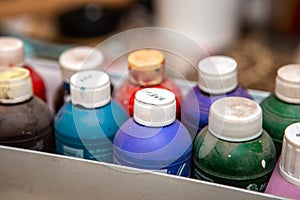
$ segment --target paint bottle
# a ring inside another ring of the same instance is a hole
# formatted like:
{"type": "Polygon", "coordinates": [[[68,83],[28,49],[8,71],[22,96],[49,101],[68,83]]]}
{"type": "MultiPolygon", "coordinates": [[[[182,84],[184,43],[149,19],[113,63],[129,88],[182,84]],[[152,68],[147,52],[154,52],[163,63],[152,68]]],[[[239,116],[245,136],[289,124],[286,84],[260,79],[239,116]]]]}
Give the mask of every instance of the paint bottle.
{"type": "Polygon", "coordinates": [[[114,142],[114,163],[122,165],[165,173],[181,176],[189,176],[192,151],[192,140],[186,128],[176,118],[176,108],[175,95],[168,90],[159,88],[146,88],[137,92],[135,96],[134,107],[134,116],[126,121],[120,128],[116,135],[114,142]]]}
{"type": "Polygon", "coordinates": [[[0,145],[4,145],[28,149],[50,152],[54,152],[53,116],[46,103],[33,95],[32,83],[29,70],[18,67],[8,68],[0,69],[0,141],[0,145]]]}
{"type": "Polygon", "coordinates": [[[282,142],[285,128],[289,125],[296,122],[300,122],[300,92],[299,94],[300,86],[300,64],[289,64],[291,65],[286,65],[280,68],[277,72],[276,82],[275,87],[275,94],[272,94],[268,97],[262,101],[261,106],[263,110],[263,126],[265,130],[269,133],[273,140],[276,147],[278,157],[281,154],[282,142]]]}
{"type": "Polygon", "coordinates": [[[271,194],[287,198],[296,199],[300,199],[300,170],[299,166],[300,160],[299,161],[300,155],[300,122],[289,125],[285,130],[285,135],[284,133],[282,152],[280,159],[279,159],[271,177],[269,183],[265,192],[271,194]]]}
{"type": "Polygon", "coordinates": [[[22,40],[19,39],[14,37],[0,37],[0,66],[10,66],[10,67],[14,66],[23,67],[29,70],[31,79],[32,79],[32,84],[34,95],[40,98],[44,101],[46,101],[46,90],[45,85],[43,79],[32,67],[25,63],[24,49],[24,45],[22,41],[22,40]]]}
{"type": "Polygon", "coordinates": [[[112,156],[113,140],[116,133],[119,128],[129,117],[125,111],[118,103],[111,99],[110,88],[110,82],[109,77],[106,73],[98,71],[87,70],[72,75],[70,79],[71,93],[71,101],[64,104],[55,117],[54,123],[56,139],[56,147],[57,153],[69,156],[112,163],[112,156]]]}
{"type": "Polygon", "coordinates": [[[140,90],[146,88],[150,88],[152,87],[165,89],[169,90],[175,94],[176,100],[176,115],[177,119],[180,119],[180,102],[182,97],[181,92],[179,88],[171,78],[165,76],[165,61],[164,54],[160,51],[153,49],[143,49],[132,52],[128,57],[129,78],[122,84],[118,87],[114,94],[114,98],[124,107],[131,116],[133,116],[133,108],[135,93],[140,90]]]}
{"type": "Polygon", "coordinates": [[[104,58],[101,52],[94,48],[86,46],[79,46],[77,47],[71,48],[63,52],[59,57],[59,61],[60,69],[63,81],[63,83],[58,87],[54,96],[54,108],[56,114],[64,103],[70,100],[70,77],[74,74],[80,71],[93,70],[99,69],[103,62],[104,58]]]}
{"type": "Polygon", "coordinates": [[[270,136],[262,128],[262,112],[260,106],[252,100],[240,97],[228,97],[217,100],[213,103],[210,110],[208,126],[201,130],[195,139],[194,144],[192,167],[191,177],[198,179],[257,191],[264,191],[276,163],[276,150],[273,142],[270,136]]]}
{"type": "Polygon", "coordinates": [[[237,62],[232,58],[225,56],[212,56],[203,59],[199,62],[198,69],[198,85],[193,87],[187,94],[184,98],[182,104],[182,122],[187,128],[190,132],[192,137],[194,139],[198,132],[205,127],[208,123],[209,110],[212,103],[221,98],[235,96],[245,97],[251,99],[251,97],[244,88],[238,85],[237,74],[237,62]]]}

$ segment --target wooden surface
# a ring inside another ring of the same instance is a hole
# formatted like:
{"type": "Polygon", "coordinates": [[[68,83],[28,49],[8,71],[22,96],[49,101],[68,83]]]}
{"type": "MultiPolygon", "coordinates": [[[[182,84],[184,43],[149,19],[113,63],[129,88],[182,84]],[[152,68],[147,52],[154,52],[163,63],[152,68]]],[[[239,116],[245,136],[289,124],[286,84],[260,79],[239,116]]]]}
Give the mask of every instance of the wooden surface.
{"type": "Polygon", "coordinates": [[[34,0],[3,0],[5,1],[0,1],[0,17],[7,16],[12,16],[12,15],[28,13],[33,14],[51,14],[53,15],[64,10],[73,8],[90,2],[99,3],[104,6],[117,7],[122,7],[127,6],[133,2],[133,0],[44,0],[40,1],[34,0]]]}
{"type": "Polygon", "coordinates": [[[243,86],[247,88],[268,91],[273,92],[275,88],[275,80],[278,69],[284,65],[291,64],[296,62],[296,51],[300,40],[290,35],[275,35],[274,33],[260,32],[253,32],[247,34],[240,39],[237,43],[227,50],[224,53],[236,59],[238,63],[238,70],[239,83],[243,86]]]}

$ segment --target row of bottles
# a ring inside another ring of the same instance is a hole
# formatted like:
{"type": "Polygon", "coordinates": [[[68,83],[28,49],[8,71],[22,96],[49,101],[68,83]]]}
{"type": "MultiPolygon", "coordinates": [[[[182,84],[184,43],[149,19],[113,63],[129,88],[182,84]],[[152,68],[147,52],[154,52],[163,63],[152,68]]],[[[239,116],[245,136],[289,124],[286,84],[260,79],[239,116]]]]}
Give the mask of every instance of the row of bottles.
{"type": "MultiPolygon", "coordinates": [[[[50,152],[54,151],[54,135],[56,143],[56,153],[70,156],[107,162],[193,178],[259,191],[264,191],[274,168],[278,157],[294,166],[293,171],[284,171],[287,175],[299,181],[299,175],[294,173],[297,161],[295,153],[280,153],[285,128],[299,119],[298,107],[299,101],[299,83],[300,65],[287,65],[278,70],[275,94],[272,94],[259,105],[253,101],[248,93],[237,83],[237,64],[234,59],[223,56],[213,56],[202,60],[198,65],[199,77],[198,85],[191,89],[186,96],[182,97],[179,87],[165,74],[165,58],[161,51],[151,49],[137,50],[128,55],[129,78],[112,93],[112,86],[108,75],[98,70],[103,61],[103,55],[97,50],[87,47],[77,47],[66,51],[59,58],[64,83],[58,92],[59,97],[56,106],[57,112],[54,119],[46,104],[33,95],[31,81],[35,84],[30,72],[26,68],[12,67],[12,63],[4,63],[4,67],[0,69],[0,127],[1,131],[0,144],[50,152]]],[[[297,138],[291,136],[294,143],[297,138]]]]}

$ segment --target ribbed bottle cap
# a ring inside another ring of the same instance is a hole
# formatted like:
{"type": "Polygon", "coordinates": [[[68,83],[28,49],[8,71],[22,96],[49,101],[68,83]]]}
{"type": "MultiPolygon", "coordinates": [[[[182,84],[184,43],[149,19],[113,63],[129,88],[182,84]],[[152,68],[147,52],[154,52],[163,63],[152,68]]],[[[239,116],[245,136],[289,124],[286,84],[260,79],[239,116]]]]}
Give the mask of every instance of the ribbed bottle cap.
{"type": "Polygon", "coordinates": [[[165,89],[155,88],[147,88],[141,90],[136,93],[134,103],[134,115],[133,117],[135,121],[143,125],[153,127],[160,127],[169,125],[175,121],[176,113],[176,104],[175,95],[171,92],[165,89]]]}
{"type": "Polygon", "coordinates": [[[62,76],[64,81],[68,83],[71,76],[79,71],[94,70],[95,70],[100,67],[103,62],[104,58],[101,52],[97,49],[86,46],[78,46],[80,47],[75,47],[67,50],[62,53],[59,58],[59,62],[61,69],[62,76]]]}
{"type": "Polygon", "coordinates": [[[233,90],[237,87],[238,83],[237,78],[237,62],[232,58],[225,56],[212,56],[203,59],[199,62],[198,69],[199,70],[198,75],[198,85],[201,90],[207,93],[212,94],[224,94],[233,90]]]}
{"type": "Polygon", "coordinates": [[[6,104],[10,104],[17,103],[25,101],[29,99],[33,96],[32,84],[29,71],[27,69],[18,67],[15,67],[11,68],[4,68],[0,69],[0,102],[6,104]]]}
{"type": "Polygon", "coordinates": [[[254,139],[258,137],[262,134],[262,112],[261,108],[257,103],[252,100],[240,97],[227,97],[218,100],[213,103],[210,109],[208,128],[211,134],[223,140],[234,142],[241,142],[248,141],[254,139]]]}
{"type": "Polygon", "coordinates": [[[293,103],[297,104],[300,103],[300,64],[289,64],[291,65],[286,65],[280,68],[277,72],[276,82],[275,91],[276,96],[283,101],[289,103],[293,103]]]}
{"type": "Polygon", "coordinates": [[[284,133],[283,143],[279,168],[280,173],[283,178],[287,181],[299,187],[300,187],[300,122],[289,125],[285,130],[285,135],[284,133]]]}
{"type": "Polygon", "coordinates": [[[110,102],[111,98],[110,83],[109,77],[106,73],[99,71],[93,71],[89,70],[87,71],[82,71],[72,75],[70,80],[71,86],[71,98],[72,104],[76,105],[80,105],[86,108],[95,108],[103,106],[110,102]]]}
{"type": "Polygon", "coordinates": [[[7,66],[9,65],[22,66],[24,62],[24,46],[22,40],[19,39],[14,37],[0,37],[0,66],[7,66]]]}
{"type": "Polygon", "coordinates": [[[129,75],[129,79],[132,83],[145,86],[154,85],[160,84],[163,80],[165,71],[164,65],[164,57],[163,53],[157,50],[151,49],[144,49],[142,50],[138,50],[131,53],[128,57],[129,75]]]}

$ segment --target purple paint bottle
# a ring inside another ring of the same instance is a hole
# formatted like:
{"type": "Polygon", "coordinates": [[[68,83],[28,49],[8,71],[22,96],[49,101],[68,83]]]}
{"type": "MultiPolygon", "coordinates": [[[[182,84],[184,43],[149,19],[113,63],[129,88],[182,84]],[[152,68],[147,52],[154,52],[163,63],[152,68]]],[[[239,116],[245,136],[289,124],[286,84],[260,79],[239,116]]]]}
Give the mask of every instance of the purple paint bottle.
{"type": "Polygon", "coordinates": [[[192,153],[192,140],[188,131],[176,118],[176,102],[174,93],[171,92],[165,89],[155,88],[147,88],[139,91],[135,94],[134,109],[134,115],[121,126],[114,139],[114,163],[127,166],[182,176],[189,176],[190,170],[190,165],[192,153]]]}
{"type": "Polygon", "coordinates": [[[281,156],[274,170],[266,190],[265,192],[271,194],[277,195],[282,197],[296,199],[300,199],[300,133],[300,122],[289,125],[286,129],[283,140],[282,151],[281,156]]]}
{"type": "Polygon", "coordinates": [[[247,98],[252,99],[250,95],[242,87],[238,85],[237,74],[237,62],[233,58],[225,56],[212,56],[204,59],[199,62],[198,69],[198,85],[194,87],[188,93],[183,100],[182,105],[182,111],[181,120],[182,122],[190,132],[192,138],[195,138],[198,132],[208,124],[208,120],[209,110],[212,103],[221,98],[234,96],[243,97],[247,98]]]}

